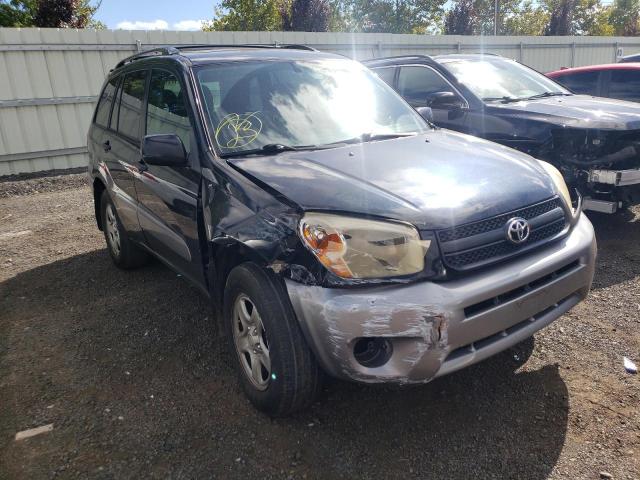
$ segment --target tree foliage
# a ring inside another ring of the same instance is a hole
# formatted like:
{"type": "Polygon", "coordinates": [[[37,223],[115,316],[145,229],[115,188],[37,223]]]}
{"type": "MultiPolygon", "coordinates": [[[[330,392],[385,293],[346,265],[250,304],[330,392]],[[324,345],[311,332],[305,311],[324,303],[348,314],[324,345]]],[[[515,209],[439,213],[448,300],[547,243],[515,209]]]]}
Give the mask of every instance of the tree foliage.
{"type": "Polygon", "coordinates": [[[36,7],[37,0],[9,0],[11,1],[0,0],[0,27],[27,27],[34,25],[33,17],[36,7]]]}
{"type": "Polygon", "coordinates": [[[214,19],[203,26],[203,30],[208,31],[273,31],[282,29],[282,18],[276,0],[222,0],[219,6],[215,8],[215,12],[214,19]]]}
{"type": "MultiPolygon", "coordinates": [[[[223,0],[221,6],[216,11],[216,17],[204,28],[210,30],[268,30],[327,31],[405,33],[436,33],[467,35],[490,35],[494,34],[495,12],[495,0],[369,0],[223,0]]],[[[640,0],[615,0],[612,6],[604,6],[601,0],[498,0],[497,35],[640,35],[640,0]]]]}
{"type": "Polygon", "coordinates": [[[293,0],[290,5],[284,1],[280,7],[283,29],[287,31],[324,32],[328,31],[331,21],[331,6],[327,0],[293,0]]]}
{"type": "Polygon", "coordinates": [[[105,28],[104,24],[94,19],[94,15],[100,6],[101,1],[95,4],[88,0],[0,0],[0,27],[18,27],[89,28],[100,29],[105,28]]]}
{"type": "Polygon", "coordinates": [[[474,22],[475,18],[474,5],[474,0],[460,0],[454,4],[452,8],[446,13],[444,23],[444,34],[451,35],[472,35],[474,32],[474,22]]]}
{"type": "Polygon", "coordinates": [[[573,34],[573,20],[575,12],[575,0],[553,0],[551,3],[550,18],[545,30],[545,35],[553,36],[557,35],[564,36],[573,34]]]}
{"type": "Polygon", "coordinates": [[[640,0],[615,0],[612,6],[609,16],[609,22],[613,30],[615,35],[628,36],[637,36],[640,30],[639,25],[640,0]]]}
{"type": "Polygon", "coordinates": [[[506,16],[503,21],[500,33],[507,35],[537,36],[542,35],[549,20],[549,13],[543,8],[529,0],[519,5],[517,10],[506,16]]]}
{"type": "MultiPolygon", "coordinates": [[[[623,25],[637,25],[637,15],[635,22],[630,12],[638,12],[639,8],[633,7],[633,1],[640,7],[640,0],[614,0],[620,3],[618,10],[620,14],[616,21],[619,26],[617,30],[611,21],[612,7],[603,6],[602,0],[499,0],[498,24],[497,31],[499,35],[612,35],[617,31],[621,34],[631,35],[633,30],[630,26],[625,29],[623,25]]],[[[489,35],[493,34],[495,17],[495,0],[454,0],[453,4],[446,14],[443,31],[449,34],[462,34],[489,35]]]]}
{"type": "Polygon", "coordinates": [[[350,16],[350,21],[353,31],[366,32],[405,33],[425,33],[437,31],[444,14],[444,5],[447,0],[345,0],[346,10],[350,16]]]}

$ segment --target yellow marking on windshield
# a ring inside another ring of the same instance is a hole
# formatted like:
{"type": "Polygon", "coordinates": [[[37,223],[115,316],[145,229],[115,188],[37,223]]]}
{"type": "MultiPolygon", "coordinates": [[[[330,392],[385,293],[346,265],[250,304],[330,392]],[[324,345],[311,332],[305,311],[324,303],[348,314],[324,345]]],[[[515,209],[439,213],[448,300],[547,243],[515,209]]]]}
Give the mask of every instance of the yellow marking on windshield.
{"type": "Polygon", "coordinates": [[[237,148],[246,146],[253,142],[261,132],[262,126],[262,122],[257,115],[258,111],[241,114],[235,113],[231,113],[225,116],[221,121],[215,131],[215,140],[221,148],[237,148]]]}

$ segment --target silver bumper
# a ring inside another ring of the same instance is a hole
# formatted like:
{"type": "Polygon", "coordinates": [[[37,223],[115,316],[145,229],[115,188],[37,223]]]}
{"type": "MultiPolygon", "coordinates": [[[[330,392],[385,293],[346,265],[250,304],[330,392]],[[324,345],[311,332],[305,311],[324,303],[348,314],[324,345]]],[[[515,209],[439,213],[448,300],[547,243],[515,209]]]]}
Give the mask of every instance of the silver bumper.
{"type": "Polygon", "coordinates": [[[427,282],[396,286],[382,286],[360,289],[331,289],[304,285],[291,281],[286,283],[293,307],[307,339],[324,369],[333,376],[365,382],[421,383],[452,372],[482,360],[520,342],[556,319],[586,297],[593,279],[596,251],[596,241],[591,223],[583,214],[578,223],[565,239],[533,253],[486,271],[443,283],[427,282]],[[360,337],[385,337],[393,343],[393,355],[382,367],[366,368],[356,361],[353,352],[354,343],[360,337]]]}

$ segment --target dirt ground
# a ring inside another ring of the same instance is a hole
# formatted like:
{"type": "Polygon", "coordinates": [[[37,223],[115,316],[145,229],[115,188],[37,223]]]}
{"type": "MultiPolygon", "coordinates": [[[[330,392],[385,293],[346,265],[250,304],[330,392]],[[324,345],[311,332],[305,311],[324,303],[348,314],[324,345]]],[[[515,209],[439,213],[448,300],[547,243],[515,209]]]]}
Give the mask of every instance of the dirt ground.
{"type": "Polygon", "coordinates": [[[640,377],[624,372],[622,356],[640,362],[640,212],[614,216],[591,215],[600,242],[596,282],[588,300],[522,345],[478,365],[418,388],[369,387],[335,381],[328,385],[319,401],[307,412],[290,419],[272,420],[256,412],[242,396],[207,302],[185,280],[158,263],[130,273],[113,267],[94,222],[90,192],[81,174],[0,183],[0,479],[77,478],[428,478],[601,479],[640,479],[640,377]],[[16,432],[53,423],[53,431],[16,442],[16,432]]]}

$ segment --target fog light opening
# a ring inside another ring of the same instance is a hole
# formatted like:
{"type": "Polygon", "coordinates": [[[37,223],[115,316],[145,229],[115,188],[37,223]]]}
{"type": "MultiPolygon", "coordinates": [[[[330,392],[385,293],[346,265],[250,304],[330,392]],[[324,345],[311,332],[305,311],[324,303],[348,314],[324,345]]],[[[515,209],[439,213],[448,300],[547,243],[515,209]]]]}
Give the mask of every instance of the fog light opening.
{"type": "Polygon", "coordinates": [[[358,339],[354,344],[353,351],[355,359],[363,366],[369,368],[374,368],[382,366],[388,362],[393,352],[393,346],[391,341],[382,337],[363,337],[358,339]]]}

